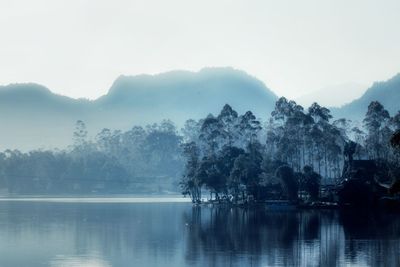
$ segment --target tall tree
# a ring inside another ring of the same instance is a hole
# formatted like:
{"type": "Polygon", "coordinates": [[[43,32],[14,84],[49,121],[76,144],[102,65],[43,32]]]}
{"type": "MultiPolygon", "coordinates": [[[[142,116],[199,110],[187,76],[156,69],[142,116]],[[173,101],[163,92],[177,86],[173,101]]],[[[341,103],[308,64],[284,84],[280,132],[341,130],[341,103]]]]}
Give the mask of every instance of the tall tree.
{"type": "Polygon", "coordinates": [[[389,130],[387,125],[390,119],[389,112],[384,108],[382,104],[377,101],[374,101],[369,104],[367,113],[363,121],[364,125],[367,130],[368,134],[366,141],[366,146],[371,158],[382,158],[386,154],[385,150],[387,147],[388,141],[388,134],[387,134],[389,130]]]}
{"type": "Polygon", "coordinates": [[[188,194],[192,198],[192,202],[195,203],[201,201],[201,187],[203,182],[200,178],[198,174],[199,167],[200,161],[199,156],[200,158],[200,152],[198,147],[194,141],[189,143],[183,144],[183,153],[186,159],[185,169],[181,183],[180,183],[182,191],[184,195],[188,194]]]}
{"type": "Polygon", "coordinates": [[[73,139],[74,147],[77,149],[81,148],[86,145],[87,141],[88,132],[85,124],[82,120],[78,120],[75,125],[75,129],[73,133],[73,139]]]}
{"type": "Polygon", "coordinates": [[[223,125],[220,120],[219,120],[212,115],[208,115],[206,119],[204,120],[200,130],[199,140],[200,140],[201,147],[207,155],[215,155],[218,150],[223,147],[223,142],[225,139],[225,133],[223,125]]]}
{"type": "Polygon", "coordinates": [[[257,139],[259,131],[261,130],[261,124],[259,120],[257,120],[257,119],[251,111],[247,111],[247,112],[239,117],[239,121],[236,127],[237,132],[238,130],[239,136],[239,146],[245,147],[248,143],[252,142],[257,139]]]}
{"type": "Polygon", "coordinates": [[[236,111],[232,109],[231,105],[226,104],[221,111],[217,118],[221,123],[223,128],[224,134],[223,136],[227,138],[227,139],[226,143],[230,146],[232,146],[234,141],[236,138],[237,133],[235,130],[235,126],[237,125],[238,115],[236,111]]]}

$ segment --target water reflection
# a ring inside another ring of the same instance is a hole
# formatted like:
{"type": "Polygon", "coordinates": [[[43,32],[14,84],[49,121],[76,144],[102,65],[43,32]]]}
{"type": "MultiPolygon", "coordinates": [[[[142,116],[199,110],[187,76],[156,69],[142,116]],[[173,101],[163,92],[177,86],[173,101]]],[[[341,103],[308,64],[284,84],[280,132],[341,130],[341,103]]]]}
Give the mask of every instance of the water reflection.
{"type": "Polygon", "coordinates": [[[289,266],[330,266],[341,265],[400,266],[400,217],[396,214],[356,214],[352,212],[325,211],[273,212],[260,208],[248,209],[221,207],[193,207],[187,203],[57,203],[22,202],[0,202],[0,266],[101,266],[289,266]]]}
{"type": "Polygon", "coordinates": [[[311,211],[289,212],[271,212],[261,208],[256,209],[206,208],[195,207],[192,211],[186,214],[186,220],[190,222],[191,229],[188,233],[186,257],[189,262],[201,262],[208,266],[219,266],[224,262],[230,266],[324,266],[353,265],[362,266],[400,266],[400,222],[398,214],[360,213],[353,211],[311,211]]]}
{"type": "Polygon", "coordinates": [[[276,265],[291,266],[296,265],[319,266],[333,266],[340,260],[339,253],[340,246],[339,241],[344,239],[342,230],[337,223],[331,223],[338,220],[338,214],[330,212],[268,212],[264,208],[248,209],[214,208],[215,209],[193,208],[192,212],[188,213],[191,228],[189,232],[187,241],[188,251],[187,257],[192,263],[200,260],[196,257],[201,257],[200,261],[207,261],[206,266],[219,266],[219,262],[228,262],[232,266],[240,266],[244,264],[251,266],[272,266],[276,265]]]}

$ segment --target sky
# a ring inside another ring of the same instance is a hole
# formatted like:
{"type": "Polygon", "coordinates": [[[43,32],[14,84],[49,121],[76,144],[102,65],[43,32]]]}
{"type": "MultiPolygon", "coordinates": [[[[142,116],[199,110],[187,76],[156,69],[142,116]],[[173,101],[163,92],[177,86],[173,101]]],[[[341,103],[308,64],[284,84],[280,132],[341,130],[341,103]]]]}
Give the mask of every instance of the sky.
{"type": "Polygon", "coordinates": [[[54,92],[76,98],[80,97],[94,99],[106,93],[115,79],[120,75],[153,74],[177,69],[197,71],[204,67],[229,66],[245,71],[261,80],[278,95],[294,98],[325,88],[331,88],[341,84],[355,83],[369,85],[374,81],[388,79],[400,71],[400,0],[291,0],[192,0],[147,0],[143,1],[125,0],[106,1],[102,0],[0,0],[0,85],[19,82],[35,82],[46,86],[54,92]]]}

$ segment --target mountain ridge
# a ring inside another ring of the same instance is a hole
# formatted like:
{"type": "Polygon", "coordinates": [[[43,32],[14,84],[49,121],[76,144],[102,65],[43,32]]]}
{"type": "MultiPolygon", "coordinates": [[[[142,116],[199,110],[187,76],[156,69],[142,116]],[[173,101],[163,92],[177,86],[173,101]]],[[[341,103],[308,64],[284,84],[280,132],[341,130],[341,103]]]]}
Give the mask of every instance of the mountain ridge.
{"type": "MultiPolygon", "coordinates": [[[[92,138],[103,128],[126,130],[135,125],[143,125],[158,122],[164,119],[172,119],[180,128],[187,119],[198,119],[204,117],[210,113],[217,114],[225,104],[229,104],[240,114],[250,110],[258,117],[265,121],[273,110],[278,96],[261,81],[243,71],[226,67],[224,68],[205,68],[197,72],[185,71],[172,71],[153,75],[143,74],[131,76],[121,75],[116,79],[106,94],[93,100],[79,98],[77,99],[54,93],[46,87],[35,83],[12,84],[5,86],[0,86],[0,124],[5,126],[0,133],[0,149],[17,148],[24,150],[43,148],[66,147],[72,143],[72,134],[75,122],[80,119],[85,122],[92,138]]],[[[335,118],[345,117],[349,119],[361,121],[364,116],[371,101],[380,101],[393,116],[400,108],[400,73],[386,81],[375,82],[357,99],[339,108],[330,108],[335,118]]]]}
{"type": "Polygon", "coordinates": [[[94,100],[77,99],[53,93],[46,87],[32,83],[22,84],[15,84],[0,87],[0,123],[9,126],[0,134],[0,149],[12,148],[16,147],[24,150],[38,148],[67,147],[72,141],[72,133],[76,120],[83,120],[87,125],[89,132],[93,136],[103,128],[118,129],[124,130],[136,125],[141,125],[153,123],[166,119],[172,119],[178,126],[182,126],[185,120],[192,118],[197,119],[205,116],[210,113],[216,114],[227,102],[241,114],[250,109],[259,117],[267,117],[274,107],[277,97],[264,83],[242,71],[231,68],[206,68],[198,72],[182,71],[175,71],[153,75],[118,76],[106,94],[94,100]],[[22,95],[24,102],[18,97],[18,93],[25,90],[29,92],[22,95]]]}
{"type": "Polygon", "coordinates": [[[379,101],[389,112],[392,116],[400,110],[400,73],[398,73],[391,78],[385,81],[381,81],[375,82],[367,89],[363,95],[349,103],[345,104],[338,108],[332,108],[331,111],[335,117],[344,117],[355,120],[362,121],[367,110],[369,104],[373,101],[379,101]]]}

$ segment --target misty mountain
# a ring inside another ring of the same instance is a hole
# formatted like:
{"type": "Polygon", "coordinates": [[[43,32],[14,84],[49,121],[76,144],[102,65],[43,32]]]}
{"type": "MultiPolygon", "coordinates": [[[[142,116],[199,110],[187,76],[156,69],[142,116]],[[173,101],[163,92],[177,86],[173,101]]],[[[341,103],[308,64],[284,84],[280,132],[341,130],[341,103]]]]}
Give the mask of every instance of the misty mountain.
{"type": "Polygon", "coordinates": [[[63,148],[71,144],[74,125],[77,120],[83,120],[88,127],[89,135],[93,136],[103,128],[127,130],[136,124],[141,125],[158,122],[164,119],[171,119],[180,126],[189,118],[197,119],[205,116],[209,113],[218,113],[224,104],[228,103],[241,114],[250,109],[259,117],[266,119],[274,107],[277,96],[259,80],[241,71],[230,68],[206,68],[198,72],[176,71],[153,75],[121,76],[115,81],[107,94],[95,100],[89,100],[75,99],[55,94],[45,87],[35,84],[16,84],[0,87],[0,123],[2,127],[0,134],[0,149],[15,148],[26,150],[36,148],[51,148],[58,147],[63,148]]]}
{"type": "Polygon", "coordinates": [[[14,84],[6,86],[0,87],[0,123],[1,127],[0,136],[0,149],[12,148],[27,149],[42,147],[47,148],[53,147],[57,144],[66,145],[65,139],[67,132],[69,135],[76,119],[86,115],[90,109],[91,103],[86,100],[78,100],[54,94],[48,89],[40,85],[34,84],[14,84]]]}
{"type": "Polygon", "coordinates": [[[322,89],[303,95],[295,99],[296,102],[306,108],[316,101],[322,106],[331,107],[339,107],[352,101],[360,97],[366,90],[367,87],[368,86],[352,82],[344,83],[322,88],[322,89]]]}
{"type": "Polygon", "coordinates": [[[367,111],[368,105],[373,101],[379,101],[389,112],[392,116],[400,110],[400,73],[390,79],[386,81],[379,82],[375,82],[361,97],[339,108],[332,108],[331,110],[334,116],[337,118],[343,117],[354,120],[362,121],[367,111]]]}

